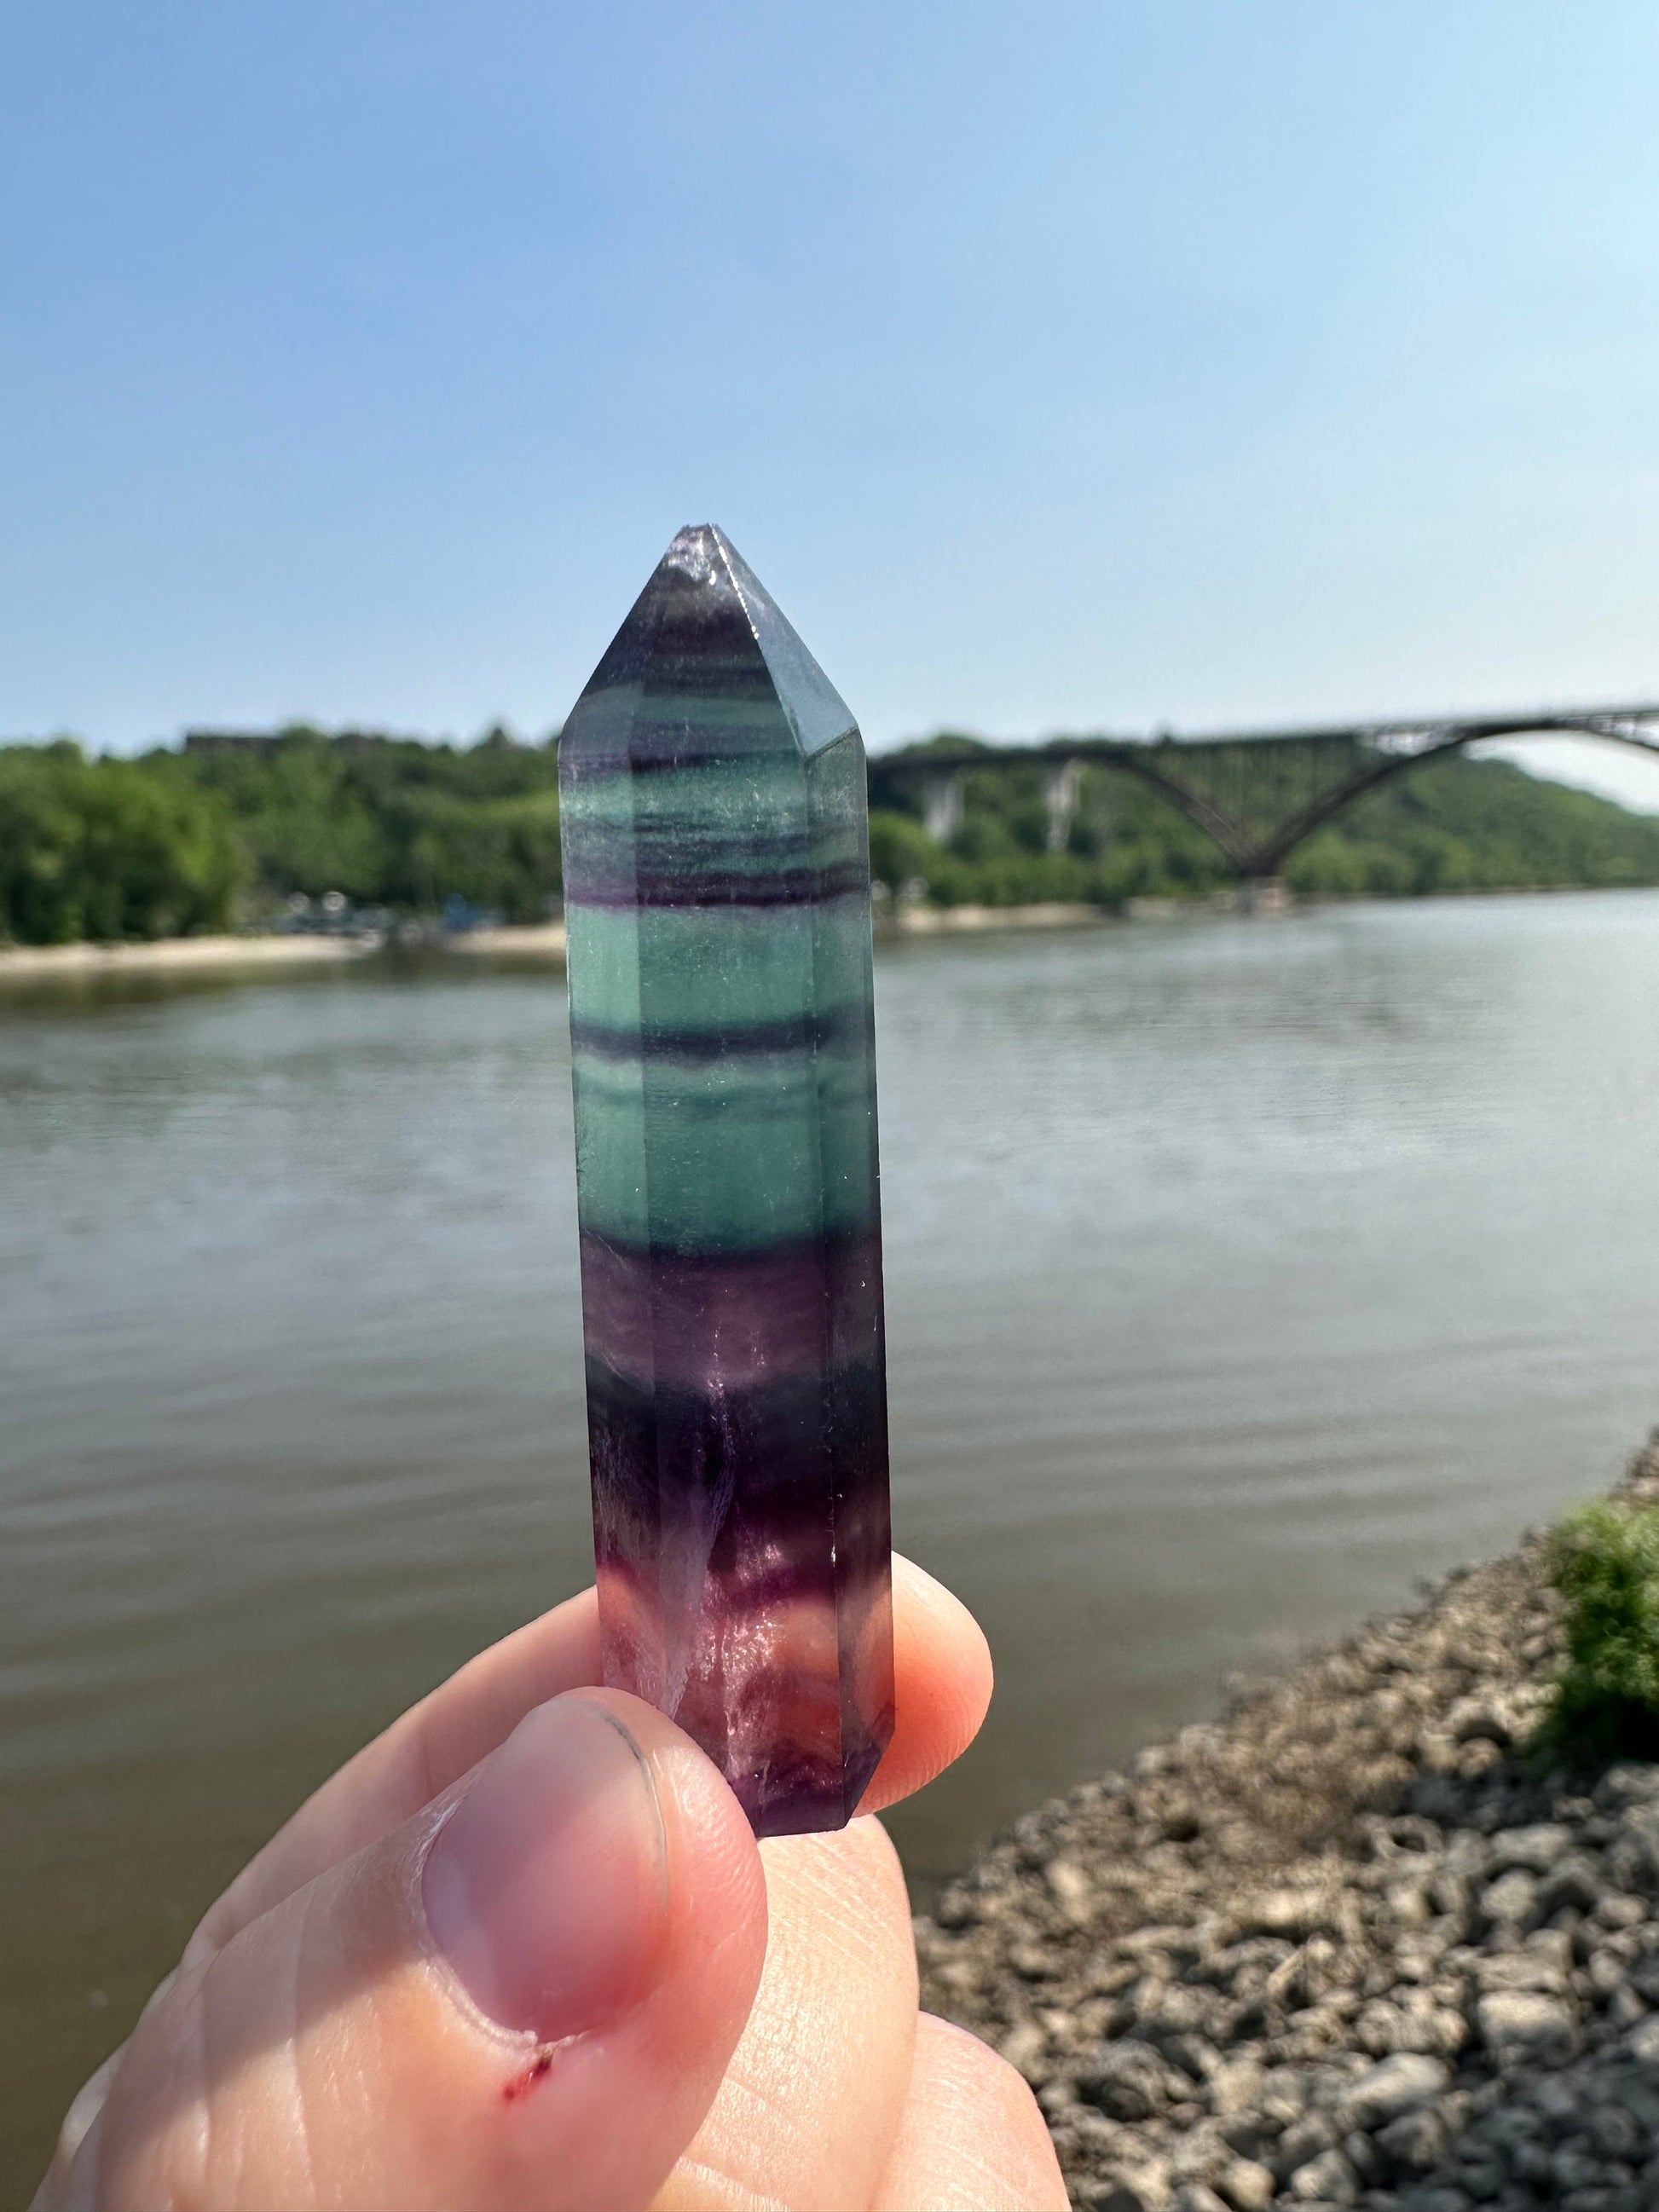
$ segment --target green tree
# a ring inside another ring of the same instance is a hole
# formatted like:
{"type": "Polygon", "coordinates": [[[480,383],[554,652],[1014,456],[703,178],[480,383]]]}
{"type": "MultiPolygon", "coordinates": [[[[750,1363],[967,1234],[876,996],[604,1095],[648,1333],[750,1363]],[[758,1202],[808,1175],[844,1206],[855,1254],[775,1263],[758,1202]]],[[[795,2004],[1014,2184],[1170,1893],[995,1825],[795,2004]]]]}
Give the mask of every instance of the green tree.
{"type": "Polygon", "coordinates": [[[62,741],[48,746],[0,748],[0,934],[31,945],[161,938],[222,928],[230,921],[246,868],[246,856],[228,811],[207,794],[135,762],[84,759],[77,745],[62,741]]]}
{"type": "Polygon", "coordinates": [[[428,912],[454,896],[522,921],[541,917],[560,892],[556,748],[519,744],[500,726],[471,749],[349,732],[331,738],[298,725],[270,741],[198,746],[168,757],[183,774],[226,800],[249,850],[258,884],[272,901],[298,891],[312,897],[336,889],[358,902],[428,912]]]}

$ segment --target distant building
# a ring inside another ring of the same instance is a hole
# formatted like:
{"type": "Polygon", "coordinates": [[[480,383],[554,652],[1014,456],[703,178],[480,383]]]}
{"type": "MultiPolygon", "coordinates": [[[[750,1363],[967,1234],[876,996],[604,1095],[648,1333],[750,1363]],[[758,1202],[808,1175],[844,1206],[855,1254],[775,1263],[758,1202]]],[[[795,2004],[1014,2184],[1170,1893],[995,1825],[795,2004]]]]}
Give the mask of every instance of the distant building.
{"type": "Polygon", "coordinates": [[[185,731],[183,740],[185,750],[200,753],[226,752],[236,750],[268,753],[275,750],[282,742],[282,733],[276,732],[196,731],[185,731]]]}

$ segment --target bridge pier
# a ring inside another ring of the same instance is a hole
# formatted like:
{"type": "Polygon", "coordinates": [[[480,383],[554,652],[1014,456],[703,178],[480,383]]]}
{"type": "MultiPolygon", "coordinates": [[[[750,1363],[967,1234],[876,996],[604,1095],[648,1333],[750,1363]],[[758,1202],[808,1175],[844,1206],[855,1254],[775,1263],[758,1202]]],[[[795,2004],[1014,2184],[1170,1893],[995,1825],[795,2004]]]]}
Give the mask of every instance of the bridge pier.
{"type": "Polygon", "coordinates": [[[929,776],[923,786],[924,825],[927,835],[941,844],[948,843],[963,824],[964,773],[958,770],[929,776]]]}
{"type": "Polygon", "coordinates": [[[1052,854],[1066,851],[1080,788],[1082,763],[1073,757],[1047,771],[1042,787],[1048,815],[1047,848],[1052,854]]]}
{"type": "Polygon", "coordinates": [[[1241,914],[1263,917],[1282,916],[1290,911],[1291,902],[1283,877],[1246,877],[1238,883],[1237,901],[1237,909],[1241,914]]]}

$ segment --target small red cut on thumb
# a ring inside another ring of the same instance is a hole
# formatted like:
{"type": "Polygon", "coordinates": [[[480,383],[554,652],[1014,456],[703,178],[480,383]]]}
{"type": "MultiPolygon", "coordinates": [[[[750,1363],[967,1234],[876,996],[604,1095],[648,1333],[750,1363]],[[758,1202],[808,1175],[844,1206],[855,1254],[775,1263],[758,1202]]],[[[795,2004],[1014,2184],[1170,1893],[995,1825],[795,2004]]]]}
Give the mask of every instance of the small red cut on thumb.
{"type": "Polygon", "coordinates": [[[411,1822],[295,1893],[178,1978],[143,2018],[114,2072],[106,2103],[76,2155],[66,2201],[95,2203],[101,2212],[264,2212],[356,2207],[362,2212],[623,2212],[647,2204],[703,2118],[749,2014],[766,1949],[766,1894],[756,1845],[737,1802],[705,1757],[664,1717],[621,1693],[583,1690],[538,1707],[465,1781],[411,1822]]]}

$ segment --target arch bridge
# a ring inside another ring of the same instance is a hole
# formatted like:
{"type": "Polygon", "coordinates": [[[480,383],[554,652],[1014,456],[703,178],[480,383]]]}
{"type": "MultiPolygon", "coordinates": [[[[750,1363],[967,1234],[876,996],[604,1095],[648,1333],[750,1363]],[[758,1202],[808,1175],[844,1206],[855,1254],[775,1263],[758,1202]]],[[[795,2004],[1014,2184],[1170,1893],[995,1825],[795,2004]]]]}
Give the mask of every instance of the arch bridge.
{"type": "Polygon", "coordinates": [[[920,797],[927,828],[943,842],[960,826],[965,776],[1012,767],[1042,769],[1048,811],[1050,850],[1064,850],[1075,811],[1082,769],[1093,766],[1128,773],[1155,789],[1211,838],[1243,886],[1274,883],[1296,848],[1360,797],[1419,764],[1484,741],[1540,735],[1573,735],[1609,739],[1659,757],[1659,703],[1638,703],[1451,718],[1420,718],[1343,726],[1184,736],[1164,730],[1147,736],[1058,739],[1035,745],[938,746],[896,757],[874,756],[869,765],[872,799],[920,797]]]}

